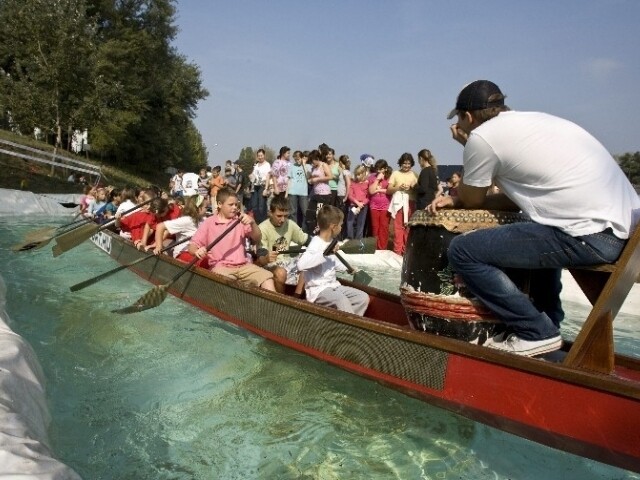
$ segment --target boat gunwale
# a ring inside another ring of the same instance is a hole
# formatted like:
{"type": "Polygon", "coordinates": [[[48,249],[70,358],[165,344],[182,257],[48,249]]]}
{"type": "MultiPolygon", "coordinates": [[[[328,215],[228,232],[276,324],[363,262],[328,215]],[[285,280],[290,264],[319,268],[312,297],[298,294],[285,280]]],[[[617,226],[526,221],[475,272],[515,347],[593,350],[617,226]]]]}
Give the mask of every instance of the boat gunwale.
{"type": "MultiPolygon", "coordinates": [[[[509,369],[542,376],[555,381],[566,382],[582,387],[590,388],[623,397],[640,400],[640,382],[616,376],[581,369],[539,359],[520,356],[450,338],[419,331],[411,330],[407,320],[407,327],[375,318],[351,314],[283,294],[244,284],[236,280],[197,267],[190,270],[191,275],[199,275],[226,287],[241,290],[269,301],[288,306],[348,325],[410,342],[468,358],[498,365],[509,369]]],[[[371,296],[395,303],[402,309],[399,296],[374,287],[356,284],[348,280],[340,279],[342,283],[363,290],[371,296]]],[[[640,373],[640,360],[616,353],[616,366],[626,368],[640,373]]],[[[101,232],[111,236],[140,257],[147,254],[136,249],[133,244],[114,232],[106,230],[101,232]]],[[[157,259],[178,268],[184,268],[185,263],[166,255],[162,255],[157,259]]],[[[188,297],[188,286],[182,291],[174,287],[169,289],[170,293],[178,298],[188,297]]],[[[129,268],[144,279],[155,285],[153,272],[150,276],[135,268],[129,268]]],[[[109,253],[110,257],[117,261],[122,252],[117,256],[109,253]]]]}

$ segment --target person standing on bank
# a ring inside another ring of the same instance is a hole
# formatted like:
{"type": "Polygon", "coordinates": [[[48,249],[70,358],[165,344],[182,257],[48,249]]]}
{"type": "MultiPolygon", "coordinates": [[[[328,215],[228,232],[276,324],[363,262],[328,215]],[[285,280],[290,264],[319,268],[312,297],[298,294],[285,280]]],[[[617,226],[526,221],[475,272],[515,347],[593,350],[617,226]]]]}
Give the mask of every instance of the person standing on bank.
{"type": "Polygon", "coordinates": [[[428,149],[421,149],[418,154],[418,162],[421,168],[416,187],[416,209],[423,210],[443,191],[438,178],[437,164],[436,159],[428,149]]]}
{"type": "Polygon", "coordinates": [[[560,301],[560,274],[562,268],[616,262],[640,215],[640,199],[620,168],[602,144],[582,128],[571,122],[545,113],[509,111],[498,85],[486,80],[478,80],[464,87],[458,96],[455,109],[447,117],[458,119],[450,128],[454,139],[464,146],[463,161],[465,174],[459,185],[457,197],[437,197],[428,209],[451,208],[522,210],[533,222],[511,224],[471,232],[453,239],[448,250],[449,263],[471,292],[506,324],[507,331],[488,341],[490,347],[522,355],[534,356],[561,348],[560,324],[564,316],[560,301]],[[520,292],[504,272],[503,268],[532,269],[530,296],[520,292]],[[500,193],[486,196],[493,182],[499,187],[500,193]]]}
{"type": "Polygon", "coordinates": [[[250,209],[253,213],[256,223],[259,224],[267,218],[267,199],[269,195],[268,185],[271,169],[271,165],[266,160],[266,153],[264,149],[260,148],[257,152],[256,156],[257,160],[252,172],[253,190],[251,201],[250,209]]]}
{"type": "Polygon", "coordinates": [[[406,243],[409,231],[408,222],[416,207],[416,198],[415,187],[417,183],[418,177],[412,169],[415,163],[413,156],[407,152],[402,154],[398,161],[399,170],[394,171],[391,175],[386,193],[391,196],[389,211],[393,220],[394,226],[394,232],[393,251],[400,256],[404,255],[406,243]]]}

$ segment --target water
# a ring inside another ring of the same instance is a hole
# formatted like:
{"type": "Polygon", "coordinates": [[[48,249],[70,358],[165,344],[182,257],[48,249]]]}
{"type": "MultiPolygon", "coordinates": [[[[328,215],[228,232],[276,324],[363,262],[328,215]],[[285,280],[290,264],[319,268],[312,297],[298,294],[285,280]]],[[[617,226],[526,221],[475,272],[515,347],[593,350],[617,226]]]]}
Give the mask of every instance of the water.
{"type": "MultiPolygon", "coordinates": [[[[131,304],[151,286],[127,270],[80,292],[70,293],[68,286],[117,266],[88,242],[54,260],[49,248],[23,254],[8,251],[26,232],[43,226],[44,220],[25,223],[0,218],[0,260],[8,291],[8,311],[15,331],[25,337],[36,350],[47,377],[47,393],[53,421],[50,430],[51,443],[58,457],[87,479],[272,479],[335,479],[358,478],[405,479],[639,479],[639,475],[565,453],[507,434],[429,405],[267,341],[221,321],[169,296],[158,308],[126,317],[109,313],[111,309],[131,304]]],[[[631,326],[639,318],[628,315],[622,333],[616,330],[616,342],[637,355],[640,349],[631,326]]],[[[396,289],[397,279],[390,272],[373,272],[385,288],[396,289]]],[[[576,304],[567,310],[581,317],[583,308],[576,304]]],[[[578,324],[567,322],[569,331],[578,324]]]]}

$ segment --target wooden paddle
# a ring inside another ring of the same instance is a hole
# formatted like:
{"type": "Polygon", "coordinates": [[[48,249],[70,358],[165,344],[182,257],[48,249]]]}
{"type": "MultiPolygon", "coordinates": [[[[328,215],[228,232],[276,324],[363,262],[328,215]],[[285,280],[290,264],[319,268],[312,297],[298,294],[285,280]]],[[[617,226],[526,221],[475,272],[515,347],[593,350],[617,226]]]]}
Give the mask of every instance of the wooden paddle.
{"type": "Polygon", "coordinates": [[[31,232],[26,235],[25,236],[22,243],[13,246],[11,249],[16,252],[26,251],[34,249],[39,249],[45,246],[54,238],[56,238],[70,231],[92,222],[91,219],[84,218],[62,226],[56,227],[48,227],[31,232]]]}
{"type": "MultiPolygon", "coordinates": [[[[54,258],[82,243],[94,235],[107,228],[117,221],[115,218],[103,224],[99,225],[92,222],[89,224],[80,226],[79,228],[68,231],[56,237],[56,244],[52,249],[54,258]]],[[[143,206],[151,202],[154,199],[149,199],[122,213],[122,217],[133,212],[143,206]]],[[[48,238],[47,243],[52,239],[48,238]]]]}
{"type": "MultiPolygon", "coordinates": [[[[200,259],[196,257],[165,284],[156,286],[141,297],[131,306],[116,310],[112,310],[112,313],[129,314],[139,312],[156,307],[162,303],[166,297],[168,288],[176,282],[179,278],[193,267],[200,259]]],[[[206,250],[209,251],[240,223],[240,219],[232,221],[227,229],[226,229],[214,240],[210,244],[206,246],[206,250]]]]}
{"type": "MultiPolygon", "coordinates": [[[[362,239],[356,239],[348,240],[340,246],[340,250],[348,254],[373,254],[376,250],[376,237],[367,237],[362,239]]],[[[288,249],[277,253],[280,255],[296,255],[302,253],[307,249],[303,246],[295,246],[288,249]]]]}
{"type": "Polygon", "coordinates": [[[338,241],[337,239],[333,239],[331,243],[327,247],[324,252],[324,256],[334,254],[347,269],[348,273],[352,274],[354,283],[357,283],[365,285],[369,285],[373,279],[366,271],[354,269],[340,253],[339,251],[333,251],[338,241]]]}
{"type": "MultiPolygon", "coordinates": [[[[121,265],[113,269],[74,285],[69,288],[73,292],[81,290],[98,282],[120,271],[133,266],[156,256],[154,253],[141,258],[127,264],[121,265]]],[[[190,236],[182,240],[174,242],[160,250],[161,254],[190,239],[190,236]]]]}

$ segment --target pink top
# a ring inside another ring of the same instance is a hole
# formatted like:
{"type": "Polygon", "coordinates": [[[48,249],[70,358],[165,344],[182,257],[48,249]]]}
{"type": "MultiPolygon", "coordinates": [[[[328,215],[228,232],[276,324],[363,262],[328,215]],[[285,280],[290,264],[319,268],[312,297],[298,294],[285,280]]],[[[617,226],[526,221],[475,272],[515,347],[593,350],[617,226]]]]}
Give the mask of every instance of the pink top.
{"type": "MultiPolygon", "coordinates": [[[[217,266],[232,267],[240,266],[248,263],[245,250],[245,238],[249,237],[252,229],[251,225],[245,225],[240,223],[213,247],[208,253],[208,259],[211,271],[217,266]]],[[[222,234],[232,220],[226,219],[217,215],[208,218],[202,222],[193,236],[190,242],[200,247],[205,247],[211,243],[222,234]]]]}
{"type": "Polygon", "coordinates": [[[289,161],[282,159],[276,159],[273,164],[271,170],[271,174],[277,186],[279,192],[283,193],[286,192],[287,188],[290,163],[289,161]]]}
{"type": "MultiPolygon", "coordinates": [[[[313,184],[313,193],[317,195],[331,195],[331,190],[328,181],[324,181],[313,184]]],[[[313,168],[311,174],[312,177],[324,177],[325,175],[324,169],[322,164],[317,167],[318,168],[313,168]]]]}
{"type": "MultiPolygon", "coordinates": [[[[370,196],[369,208],[372,210],[388,210],[390,203],[390,196],[384,193],[379,192],[374,194],[370,196]]],[[[367,182],[369,186],[376,181],[377,173],[372,173],[368,178],[367,182]]],[[[380,183],[380,187],[386,189],[389,183],[385,177],[380,183]]]]}
{"type": "Polygon", "coordinates": [[[369,202],[369,194],[368,192],[369,184],[366,180],[362,182],[358,182],[352,181],[350,187],[348,194],[348,200],[353,203],[356,201],[363,203],[366,206],[369,202]]]}

